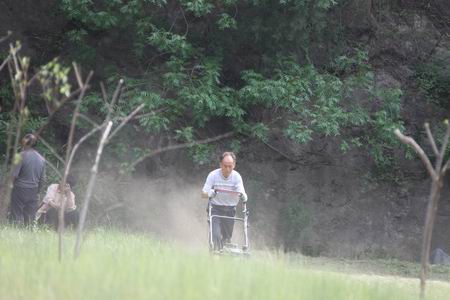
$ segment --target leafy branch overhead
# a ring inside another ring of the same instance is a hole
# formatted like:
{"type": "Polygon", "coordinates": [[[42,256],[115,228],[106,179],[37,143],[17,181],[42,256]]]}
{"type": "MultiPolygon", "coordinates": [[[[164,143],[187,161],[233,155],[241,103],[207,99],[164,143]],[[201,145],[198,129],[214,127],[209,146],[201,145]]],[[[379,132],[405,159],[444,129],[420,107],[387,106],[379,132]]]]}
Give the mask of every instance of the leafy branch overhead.
{"type": "MultiPolygon", "coordinates": [[[[341,4],[336,0],[311,1],[233,1],[215,2],[206,0],[184,1],[143,0],[121,1],[62,0],[60,7],[72,25],[65,37],[70,46],[68,55],[86,67],[92,66],[98,68],[97,58],[108,52],[120,51],[134,71],[125,73],[117,63],[102,66],[107,82],[117,81],[118,76],[125,77],[128,86],[122,91],[123,97],[115,104],[115,110],[122,119],[138,105],[143,105],[141,112],[130,121],[134,128],[150,136],[160,136],[161,147],[169,147],[176,141],[183,143],[203,140],[230,131],[264,141],[280,130],[286,138],[304,145],[318,137],[335,138],[344,152],[354,147],[365,147],[377,164],[384,166],[392,163],[391,155],[385,155],[399,142],[391,135],[392,128],[401,128],[400,109],[401,89],[378,89],[366,52],[356,49],[350,53],[334,57],[330,53],[328,62],[319,64],[312,59],[312,53],[330,33],[327,13],[341,4]],[[352,92],[364,89],[368,99],[355,101],[352,92]],[[210,131],[216,121],[223,124],[220,130],[210,131]],[[270,113],[270,121],[262,117],[270,113]],[[371,102],[376,102],[382,105],[366,105],[371,102]]],[[[107,113],[102,98],[107,91],[93,91],[85,97],[80,109],[83,116],[80,121],[86,128],[104,117],[107,113]]],[[[67,93],[69,83],[65,79],[66,70],[54,62],[43,69],[40,79],[45,86],[45,71],[60,74],[51,80],[60,93],[67,93]]],[[[189,147],[192,157],[206,157],[212,147],[189,147]]],[[[146,153],[148,144],[134,144],[135,160],[146,153]]],[[[55,91],[47,89],[43,97],[50,98],[55,91]]],[[[48,103],[47,107],[50,112],[59,103],[48,103]]],[[[124,128],[124,144],[129,136],[124,128]]]]}

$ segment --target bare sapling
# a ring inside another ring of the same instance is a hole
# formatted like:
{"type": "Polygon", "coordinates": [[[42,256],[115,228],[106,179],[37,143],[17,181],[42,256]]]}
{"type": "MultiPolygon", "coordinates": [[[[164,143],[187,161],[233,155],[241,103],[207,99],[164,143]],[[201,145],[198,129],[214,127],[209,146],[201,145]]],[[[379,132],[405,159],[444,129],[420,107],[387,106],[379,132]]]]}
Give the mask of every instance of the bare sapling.
{"type": "MultiPolygon", "coordinates": [[[[3,167],[3,171],[6,173],[7,172],[10,161],[10,157],[12,144],[13,133],[14,129],[14,124],[12,119],[7,125],[6,132],[7,136],[6,145],[6,150],[5,148],[6,153],[3,167]]],[[[11,116],[15,116],[17,107],[15,100],[15,102],[12,109],[10,113],[11,116]]],[[[5,180],[4,184],[7,185],[9,177],[5,175],[4,180],[5,180]]]]}
{"type": "Polygon", "coordinates": [[[79,221],[74,249],[74,258],[78,258],[81,252],[81,248],[83,237],[83,233],[87,216],[87,214],[95,185],[99,165],[104,147],[119,130],[141,110],[145,106],[142,104],[137,107],[126,117],[121,119],[121,123],[112,131],[113,122],[112,117],[115,105],[121,95],[122,91],[123,80],[120,80],[112,97],[111,101],[108,105],[108,101],[105,89],[102,84],[102,92],[104,101],[108,106],[108,112],[102,124],[95,127],[87,135],[92,135],[97,131],[102,129],[102,134],[99,141],[93,166],[92,166],[89,179],[80,214],[79,221]]]}
{"type": "Polygon", "coordinates": [[[10,31],[8,31],[6,35],[7,36],[0,37],[0,43],[4,42],[5,41],[11,36],[12,32],[10,31]]]}
{"type": "MultiPolygon", "coordinates": [[[[7,134],[6,148],[6,152],[4,164],[2,169],[6,174],[8,167],[8,166],[10,159],[10,153],[12,140],[13,130],[13,126],[12,122],[8,122],[6,130],[7,134]]],[[[8,52],[8,55],[3,61],[0,65],[0,72],[2,71],[5,66],[7,66],[11,59],[12,54],[8,52]]],[[[6,36],[0,38],[0,43],[1,43],[8,39],[12,32],[9,31],[6,36]]],[[[11,116],[15,114],[16,106],[16,101],[15,101],[11,112],[11,116]]],[[[7,179],[10,177],[6,176],[5,175],[5,180],[4,184],[7,185],[7,179]]],[[[1,202],[0,204],[0,211],[1,209],[1,202]]]]}
{"type": "Polygon", "coordinates": [[[7,134],[7,143],[6,150],[7,152],[5,164],[5,171],[6,173],[9,166],[10,170],[8,176],[5,176],[5,189],[1,203],[0,216],[4,221],[10,201],[13,184],[13,175],[14,169],[20,162],[20,157],[18,154],[18,148],[21,134],[26,119],[29,113],[25,105],[27,96],[27,90],[30,84],[30,81],[28,77],[29,59],[25,57],[19,57],[19,51],[21,46],[18,42],[16,45],[10,44],[9,56],[6,61],[7,63],[14,96],[14,103],[11,115],[14,116],[8,125],[7,134]],[[13,134],[15,134],[14,142],[13,139],[13,134]]]}
{"type": "MultiPolygon", "coordinates": [[[[0,73],[2,70],[8,63],[11,58],[11,54],[7,54],[9,55],[4,59],[0,65],[0,73]]],[[[10,31],[8,31],[6,36],[0,37],[0,44],[7,40],[10,36],[13,33],[10,31]]]]}
{"type": "Polygon", "coordinates": [[[68,139],[64,164],[64,170],[63,175],[61,179],[60,186],[63,193],[57,193],[56,197],[60,197],[62,199],[57,199],[57,203],[60,203],[58,214],[58,255],[59,261],[62,261],[63,251],[63,236],[65,224],[64,219],[64,215],[66,203],[66,197],[62,194],[65,194],[65,189],[68,175],[69,175],[72,160],[70,159],[72,155],[73,149],[73,142],[76,125],[79,113],[82,100],[86,92],[89,87],[89,82],[93,74],[91,71],[84,82],[81,76],[81,72],[75,62],[73,65],[76,77],[80,92],[77,99],[75,108],[72,117],[70,129],[68,139]]]}
{"type": "Polygon", "coordinates": [[[438,149],[428,123],[425,124],[425,128],[427,136],[433,152],[436,158],[434,168],[429,158],[425,152],[412,137],[403,135],[397,128],[394,132],[401,142],[412,147],[421,159],[431,179],[431,187],[427,206],[423,236],[421,256],[420,289],[420,298],[425,300],[425,290],[426,280],[428,276],[431,243],[433,230],[440,197],[443,186],[443,179],[449,167],[450,161],[449,159],[444,165],[443,163],[450,136],[450,126],[447,119],[445,123],[447,127],[440,149],[438,149]]]}
{"type": "MultiPolygon", "coordinates": [[[[5,220],[6,213],[11,199],[11,194],[14,182],[13,173],[14,169],[20,162],[20,156],[18,153],[19,144],[21,135],[30,113],[26,105],[27,95],[27,91],[36,79],[39,80],[43,89],[43,95],[47,105],[49,103],[54,103],[54,108],[49,114],[45,122],[34,133],[37,139],[41,135],[46,126],[50,123],[51,119],[60,108],[71,99],[81,93],[81,88],[70,94],[70,86],[65,82],[66,78],[58,78],[59,85],[57,85],[50,79],[54,76],[58,76],[51,72],[43,72],[45,67],[42,68],[31,77],[29,77],[29,70],[30,62],[29,58],[20,56],[19,52],[22,46],[17,42],[15,46],[10,44],[9,54],[2,65],[7,65],[9,72],[14,98],[13,107],[10,114],[11,118],[7,125],[6,153],[3,168],[6,173],[9,168],[9,175],[5,177],[5,190],[2,194],[2,198],[0,202],[0,216],[1,220],[5,220]],[[49,90],[54,92],[48,94],[49,90]]],[[[56,167],[47,160],[46,164],[52,168],[60,178],[61,174],[56,167]]],[[[52,153],[56,153],[47,143],[46,147],[50,149],[52,153]]],[[[59,76],[64,76],[64,72],[59,72],[59,76]]]]}
{"type": "Polygon", "coordinates": [[[78,227],[74,252],[74,257],[77,258],[79,257],[81,249],[82,237],[83,232],[90,200],[92,195],[93,189],[95,185],[96,177],[98,171],[98,167],[102,153],[104,147],[112,126],[112,121],[109,121],[101,137],[97,151],[95,160],[93,165],[91,169],[91,173],[88,184],[82,208],[80,215],[79,223],[78,227]]]}

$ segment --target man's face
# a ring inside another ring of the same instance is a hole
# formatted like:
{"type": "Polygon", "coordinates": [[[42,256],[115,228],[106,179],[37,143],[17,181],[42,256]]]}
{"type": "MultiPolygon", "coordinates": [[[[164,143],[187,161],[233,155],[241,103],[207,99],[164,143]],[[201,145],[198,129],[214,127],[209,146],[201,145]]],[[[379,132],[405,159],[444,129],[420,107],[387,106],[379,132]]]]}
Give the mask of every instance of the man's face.
{"type": "Polygon", "coordinates": [[[221,170],[224,177],[228,177],[231,173],[233,170],[235,166],[235,163],[232,157],[227,155],[227,156],[224,157],[220,164],[221,170]]]}

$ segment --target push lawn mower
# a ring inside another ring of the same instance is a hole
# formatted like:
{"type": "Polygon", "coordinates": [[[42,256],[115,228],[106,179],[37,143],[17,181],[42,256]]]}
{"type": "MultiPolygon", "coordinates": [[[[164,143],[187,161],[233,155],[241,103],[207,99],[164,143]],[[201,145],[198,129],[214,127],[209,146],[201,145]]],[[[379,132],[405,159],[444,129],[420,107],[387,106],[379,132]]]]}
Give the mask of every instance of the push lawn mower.
{"type": "MultiPolygon", "coordinates": [[[[248,226],[248,220],[249,212],[246,201],[242,203],[242,216],[239,217],[235,215],[234,217],[226,216],[222,215],[212,214],[212,205],[210,202],[208,205],[208,230],[209,248],[212,253],[217,254],[241,255],[246,256],[250,254],[249,249],[248,226]],[[222,249],[218,249],[214,243],[213,234],[213,220],[220,219],[222,220],[231,219],[235,221],[243,223],[243,244],[237,244],[230,241],[224,243],[222,249]]],[[[241,194],[234,191],[215,189],[216,193],[234,193],[237,197],[241,194]]]]}

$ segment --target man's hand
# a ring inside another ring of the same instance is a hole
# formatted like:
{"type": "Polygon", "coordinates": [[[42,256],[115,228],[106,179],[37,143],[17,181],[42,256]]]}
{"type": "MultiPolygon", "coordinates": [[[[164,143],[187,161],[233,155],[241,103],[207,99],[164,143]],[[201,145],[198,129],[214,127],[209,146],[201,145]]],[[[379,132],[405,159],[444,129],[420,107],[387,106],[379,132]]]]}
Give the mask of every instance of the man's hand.
{"type": "Polygon", "coordinates": [[[217,193],[214,189],[210,189],[208,192],[208,197],[211,198],[215,197],[217,193]]]}
{"type": "Polygon", "coordinates": [[[243,193],[240,193],[239,195],[239,199],[244,203],[246,203],[248,199],[247,195],[243,193]]]}
{"type": "Polygon", "coordinates": [[[40,218],[42,214],[42,213],[38,211],[35,216],[34,222],[36,222],[37,223],[40,218]]]}

